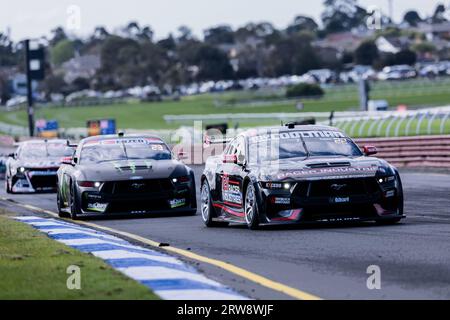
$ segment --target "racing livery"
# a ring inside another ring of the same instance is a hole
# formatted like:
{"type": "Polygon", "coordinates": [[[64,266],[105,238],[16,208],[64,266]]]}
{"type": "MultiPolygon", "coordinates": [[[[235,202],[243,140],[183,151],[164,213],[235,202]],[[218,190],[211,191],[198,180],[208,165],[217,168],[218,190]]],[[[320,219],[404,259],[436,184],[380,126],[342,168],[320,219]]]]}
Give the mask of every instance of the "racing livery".
{"type": "Polygon", "coordinates": [[[397,170],[385,161],[371,156],[377,153],[375,147],[366,146],[363,151],[348,137],[342,132],[335,128],[324,126],[298,126],[290,124],[285,127],[258,130],[254,129],[239,135],[227,145],[222,155],[210,157],[207,161],[201,180],[201,208],[202,218],[207,227],[226,225],[230,223],[243,223],[253,230],[264,224],[292,224],[312,222],[375,221],[386,224],[399,222],[403,217],[403,195],[401,179],[397,170]]]}
{"type": "Polygon", "coordinates": [[[59,214],[63,216],[69,214],[73,220],[80,216],[97,215],[163,213],[175,212],[196,213],[195,183],[193,171],[182,163],[173,157],[169,148],[159,137],[147,135],[120,135],[99,136],[87,138],[80,142],[73,157],[65,162],[58,171],[58,183],[57,202],[59,214]]]}
{"type": "Polygon", "coordinates": [[[72,155],[74,150],[68,145],[68,140],[34,140],[20,143],[14,154],[10,154],[6,162],[5,185],[7,193],[28,193],[56,191],[57,171],[61,164],[63,158],[72,155]]]}

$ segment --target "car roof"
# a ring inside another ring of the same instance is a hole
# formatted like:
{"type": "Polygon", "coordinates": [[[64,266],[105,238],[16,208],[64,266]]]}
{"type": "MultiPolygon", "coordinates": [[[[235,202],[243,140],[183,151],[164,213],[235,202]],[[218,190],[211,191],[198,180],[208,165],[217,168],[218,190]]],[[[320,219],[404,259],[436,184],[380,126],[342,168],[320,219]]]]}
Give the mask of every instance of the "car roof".
{"type": "Polygon", "coordinates": [[[68,140],[60,139],[47,139],[43,140],[31,140],[20,142],[19,145],[28,145],[37,144],[52,143],[56,143],[67,144],[68,142],[68,140]]]}
{"type": "Polygon", "coordinates": [[[269,127],[258,129],[251,129],[243,133],[242,134],[242,135],[247,136],[251,136],[255,135],[255,130],[257,134],[258,133],[260,129],[261,134],[269,130],[276,130],[280,132],[301,131],[332,131],[344,133],[339,129],[334,127],[323,125],[296,125],[291,128],[289,128],[287,124],[286,126],[269,127]]]}
{"type": "Polygon", "coordinates": [[[101,135],[89,137],[81,140],[80,143],[81,144],[94,141],[99,141],[112,139],[135,138],[149,138],[158,139],[162,141],[164,140],[160,137],[156,135],[146,134],[125,134],[123,135],[115,134],[113,135],[101,135]]]}

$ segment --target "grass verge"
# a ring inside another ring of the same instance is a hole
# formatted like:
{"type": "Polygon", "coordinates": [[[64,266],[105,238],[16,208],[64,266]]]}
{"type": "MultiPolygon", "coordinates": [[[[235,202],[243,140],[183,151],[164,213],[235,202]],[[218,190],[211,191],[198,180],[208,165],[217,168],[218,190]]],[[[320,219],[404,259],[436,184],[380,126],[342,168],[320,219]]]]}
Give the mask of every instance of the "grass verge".
{"type": "Polygon", "coordinates": [[[90,255],[80,252],[55,241],[29,226],[23,223],[15,221],[7,217],[7,213],[0,212],[0,300],[71,300],[75,299],[92,300],[151,300],[160,299],[146,287],[116,271],[101,260],[90,255]],[[81,290],[67,290],[66,281],[69,276],[66,271],[69,265],[78,265],[81,269],[81,290]]]}

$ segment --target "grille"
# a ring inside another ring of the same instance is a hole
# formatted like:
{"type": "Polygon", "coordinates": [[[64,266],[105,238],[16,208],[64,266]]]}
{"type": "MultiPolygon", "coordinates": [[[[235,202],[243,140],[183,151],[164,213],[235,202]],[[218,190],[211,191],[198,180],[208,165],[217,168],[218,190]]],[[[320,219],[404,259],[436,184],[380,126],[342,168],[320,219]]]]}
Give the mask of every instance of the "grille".
{"type": "Polygon", "coordinates": [[[112,182],[106,183],[102,190],[103,194],[104,193],[115,195],[128,194],[144,194],[159,193],[169,191],[173,189],[173,185],[169,179],[153,179],[151,180],[123,181],[117,182],[112,182]]]}
{"type": "Polygon", "coordinates": [[[108,209],[108,213],[123,213],[138,212],[136,211],[143,212],[148,212],[152,211],[152,212],[160,210],[168,210],[169,208],[167,201],[163,200],[154,200],[144,201],[140,201],[126,202],[113,202],[108,209]]]}
{"type": "Polygon", "coordinates": [[[57,184],[57,176],[55,175],[51,175],[47,176],[35,176],[30,179],[33,187],[38,189],[41,188],[56,188],[57,184]]]}
{"type": "Polygon", "coordinates": [[[296,195],[302,197],[339,197],[372,194],[380,190],[374,178],[365,178],[363,179],[353,179],[331,180],[316,181],[299,183],[296,189],[296,195]]]}

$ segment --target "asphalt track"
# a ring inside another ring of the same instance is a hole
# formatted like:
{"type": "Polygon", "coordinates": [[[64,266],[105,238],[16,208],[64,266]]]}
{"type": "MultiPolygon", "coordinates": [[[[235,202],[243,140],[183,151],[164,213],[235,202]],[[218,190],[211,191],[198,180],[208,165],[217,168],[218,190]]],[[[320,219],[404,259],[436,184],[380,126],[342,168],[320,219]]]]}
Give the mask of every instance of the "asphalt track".
{"type": "MultiPolygon", "coordinates": [[[[318,225],[303,227],[272,227],[257,231],[251,231],[241,226],[234,226],[218,229],[208,229],[203,226],[200,216],[134,217],[88,220],[99,227],[106,227],[138,236],[185,250],[182,259],[194,265],[212,279],[217,280],[251,298],[262,299],[292,299],[296,295],[282,293],[278,285],[288,286],[302,293],[309,294],[325,299],[450,299],[450,174],[403,171],[402,175],[405,192],[405,210],[408,218],[396,226],[376,226],[371,223],[358,224],[318,225]],[[381,290],[369,290],[366,284],[368,276],[367,268],[372,265],[379,266],[381,271],[381,290]],[[189,252],[231,264],[233,268],[243,268],[233,273],[213,265],[189,257],[189,252]],[[263,285],[258,284],[255,274],[276,282],[263,285]]],[[[56,196],[52,194],[28,195],[6,195],[3,186],[0,191],[0,197],[56,212],[56,196]]],[[[18,213],[28,213],[34,210],[20,207],[9,201],[1,200],[0,205],[18,213]]],[[[201,173],[202,167],[196,167],[197,179],[201,173]]]]}

